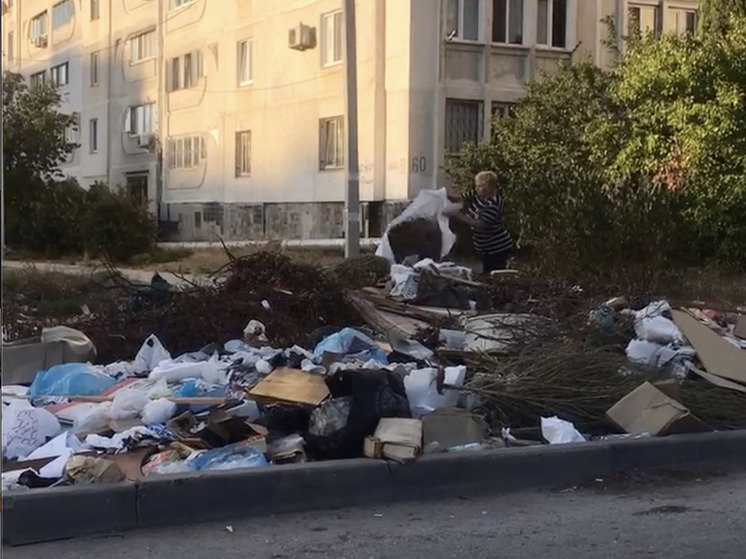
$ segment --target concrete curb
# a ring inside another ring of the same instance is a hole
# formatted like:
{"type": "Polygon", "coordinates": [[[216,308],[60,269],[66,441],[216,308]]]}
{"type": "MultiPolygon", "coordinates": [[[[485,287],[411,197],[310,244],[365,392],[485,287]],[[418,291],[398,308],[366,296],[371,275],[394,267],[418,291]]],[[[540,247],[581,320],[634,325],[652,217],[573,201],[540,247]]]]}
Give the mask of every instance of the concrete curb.
{"type": "Polygon", "coordinates": [[[481,452],[429,455],[407,465],[368,460],[352,460],[175,476],[158,476],[135,483],[8,492],[2,497],[3,543],[21,545],[87,535],[292,512],[388,503],[403,501],[490,494],[535,488],[571,486],[620,471],[668,468],[746,468],[746,430],[660,438],[507,449],[481,452]]]}

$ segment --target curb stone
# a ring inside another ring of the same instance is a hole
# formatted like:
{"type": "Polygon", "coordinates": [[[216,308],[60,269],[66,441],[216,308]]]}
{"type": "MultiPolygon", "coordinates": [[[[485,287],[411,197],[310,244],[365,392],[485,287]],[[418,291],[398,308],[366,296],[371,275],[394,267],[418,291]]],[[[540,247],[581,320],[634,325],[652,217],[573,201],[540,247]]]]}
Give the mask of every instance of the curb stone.
{"type": "Polygon", "coordinates": [[[483,495],[538,488],[578,485],[595,477],[631,470],[649,470],[666,468],[689,469],[703,466],[746,469],[746,430],[619,441],[602,441],[569,445],[504,449],[480,452],[441,454],[421,457],[418,461],[405,465],[362,459],[172,476],[159,476],[133,483],[6,492],[3,496],[3,543],[22,545],[87,535],[284,513],[471,495],[483,495]]]}

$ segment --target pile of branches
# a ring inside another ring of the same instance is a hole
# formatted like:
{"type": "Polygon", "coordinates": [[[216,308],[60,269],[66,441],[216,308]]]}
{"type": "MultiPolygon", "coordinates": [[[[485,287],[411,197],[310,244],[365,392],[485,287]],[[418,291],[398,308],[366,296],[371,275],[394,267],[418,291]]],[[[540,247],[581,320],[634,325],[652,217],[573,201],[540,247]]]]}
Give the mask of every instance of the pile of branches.
{"type": "Polygon", "coordinates": [[[494,409],[501,424],[515,428],[537,427],[540,418],[555,415],[574,423],[580,428],[592,432],[609,426],[605,418],[605,412],[619,400],[647,380],[658,380],[660,373],[636,369],[619,353],[608,347],[593,347],[581,340],[556,338],[552,339],[543,338],[523,346],[520,352],[506,357],[480,356],[474,364],[479,372],[472,377],[466,388],[483,397],[494,409]]]}
{"type": "MultiPolygon", "coordinates": [[[[80,317],[67,324],[86,333],[97,347],[99,362],[106,363],[122,359],[131,360],[148,335],[155,334],[173,354],[198,350],[212,343],[222,344],[232,339],[241,338],[246,324],[254,318],[265,325],[270,344],[276,347],[287,347],[296,344],[307,347],[310,335],[319,328],[356,325],[361,321],[344,295],[344,286],[331,274],[314,265],[295,261],[277,252],[261,251],[237,258],[229,253],[230,262],[212,275],[211,281],[208,285],[194,284],[182,289],[172,289],[167,297],[149,300],[146,296],[136,309],[121,300],[90,316],[80,317]]],[[[131,295],[139,288],[130,286],[131,295]]]]}

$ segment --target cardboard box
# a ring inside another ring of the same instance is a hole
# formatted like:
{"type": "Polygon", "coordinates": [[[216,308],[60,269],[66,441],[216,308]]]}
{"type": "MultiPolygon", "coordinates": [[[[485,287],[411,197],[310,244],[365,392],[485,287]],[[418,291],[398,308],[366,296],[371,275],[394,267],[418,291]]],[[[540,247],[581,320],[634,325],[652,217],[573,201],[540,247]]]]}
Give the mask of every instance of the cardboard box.
{"type": "MultiPolygon", "coordinates": [[[[632,434],[642,434],[646,433],[652,436],[710,431],[709,427],[700,420],[690,413],[688,409],[679,402],[665,393],[661,388],[649,382],[645,382],[622,399],[607,411],[607,417],[625,432],[632,434]]],[[[668,391],[669,386],[663,387],[668,391]]]]}

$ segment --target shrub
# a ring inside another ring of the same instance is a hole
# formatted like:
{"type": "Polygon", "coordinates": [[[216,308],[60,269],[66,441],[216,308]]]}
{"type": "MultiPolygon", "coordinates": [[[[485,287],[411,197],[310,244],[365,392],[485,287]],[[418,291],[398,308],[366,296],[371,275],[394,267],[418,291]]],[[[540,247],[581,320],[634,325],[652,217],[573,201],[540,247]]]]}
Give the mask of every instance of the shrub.
{"type": "Polygon", "coordinates": [[[91,256],[107,257],[114,261],[127,262],[137,255],[148,252],[153,249],[157,233],[157,223],[144,205],[139,203],[121,188],[113,190],[102,184],[94,184],[86,195],[84,230],[84,246],[91,256]]]}

